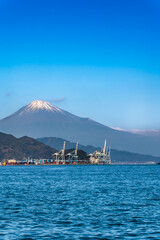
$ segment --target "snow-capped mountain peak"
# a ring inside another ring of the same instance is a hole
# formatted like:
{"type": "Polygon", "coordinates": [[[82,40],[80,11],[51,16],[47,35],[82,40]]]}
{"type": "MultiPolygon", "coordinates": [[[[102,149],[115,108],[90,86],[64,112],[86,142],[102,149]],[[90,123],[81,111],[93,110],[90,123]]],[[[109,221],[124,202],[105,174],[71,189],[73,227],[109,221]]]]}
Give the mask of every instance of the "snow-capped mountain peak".
{"type": "Polygon", "coordinates": [[[31,103],[27,105],[25,109],[20,113],[20,115],[27,112],[31,112],[44,110],[48,111],[57,112],[62,112],[62,110],[56,107],[49,103],[50,102],[39,100],[35,100],[37,101],[32,101],[31,103]]]}

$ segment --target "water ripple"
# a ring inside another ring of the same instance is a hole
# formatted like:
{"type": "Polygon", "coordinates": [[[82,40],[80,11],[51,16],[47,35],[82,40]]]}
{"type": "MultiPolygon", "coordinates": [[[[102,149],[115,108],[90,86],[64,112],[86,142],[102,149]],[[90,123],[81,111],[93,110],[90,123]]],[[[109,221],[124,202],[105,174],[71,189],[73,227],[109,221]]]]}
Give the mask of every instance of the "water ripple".
{"type": "Polygon", "coordinates": [[[123,239],[153,239],[157,240],[160,239],[160,232],[159,228],[160,224],[160,166],[17,166],[13,167],[0,167],[0,239],[9,240],[13,240],[66,239],[70,240],[75,239],[89,240],[100,239],[123,239]]]}

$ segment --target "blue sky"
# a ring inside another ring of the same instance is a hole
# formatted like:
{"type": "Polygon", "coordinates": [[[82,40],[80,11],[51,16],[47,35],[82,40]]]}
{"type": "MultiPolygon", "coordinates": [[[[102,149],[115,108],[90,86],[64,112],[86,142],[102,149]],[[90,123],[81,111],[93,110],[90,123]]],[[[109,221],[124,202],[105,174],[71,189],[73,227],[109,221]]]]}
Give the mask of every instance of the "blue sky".
{"type": "Polygon", "coordinates": [[[136,0],[132,1],[122,0],[98,0],[65,1],[63,0],[22,0],[0,0],[0,80],[1,84],[0,97],[1,104],[0,119],[15,111],[20,107],[36,99],[48,100],[62,108],[80,116],[89,117],[104,124],[111,126],[116,126],[124,128],[155,128],[160,129],[160,98],[159,94],[160,90],[160,31],[159,27],[160,23],[160,4],[159,0],[136,0]]]}

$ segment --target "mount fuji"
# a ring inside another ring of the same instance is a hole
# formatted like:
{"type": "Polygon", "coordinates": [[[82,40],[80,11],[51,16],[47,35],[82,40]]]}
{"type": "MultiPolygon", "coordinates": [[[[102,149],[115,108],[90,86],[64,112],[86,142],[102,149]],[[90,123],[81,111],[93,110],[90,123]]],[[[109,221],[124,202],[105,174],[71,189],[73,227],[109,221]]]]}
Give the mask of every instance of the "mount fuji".
{"type": "Polygon", "coordinates": [[[92,145],[96,147],[100,147],[104,144],[104,139],[107,139],[109,144],[115,149],[129,151],[137,153],[145,154],[149,154],[157,156],[160,156],[160,136],[143,136],[136,134],[115,130],[99,123],[88,118],[82,118],[54,106],[46,101],[42,101],[38,100],[32,102],[26,106],[23,107],[19,110],[13,114],[1,120],[0,121],[0,131],[6,133],[12,134],[17,137],[21,137],[25,135],[35,138],[50,137],[57,137],[66,139],[70,141],[76,142],[77,141],[84,145],[92,145]]]}

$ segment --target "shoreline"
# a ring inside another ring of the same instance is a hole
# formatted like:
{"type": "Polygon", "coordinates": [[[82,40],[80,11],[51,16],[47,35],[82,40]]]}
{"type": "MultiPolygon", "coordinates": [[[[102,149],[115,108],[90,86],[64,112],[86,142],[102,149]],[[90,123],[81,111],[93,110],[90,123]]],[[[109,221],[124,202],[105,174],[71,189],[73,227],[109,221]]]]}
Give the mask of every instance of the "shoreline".
{"type": "Polygon", "coordinates": [[[132,165],[136,166],[137,164],[137,166],[152,165],[150,166],[156,165],[160,165],[159,163],[113,163],[109,164],[4,164],[6,165],[0,164],[0,167],[4,167],[11,166],[15,167],[16,166],[26,166],[24,167],[31,166],[119,166],[117,165],[121,166],[128,165],[126,166],[132,165]]]}

